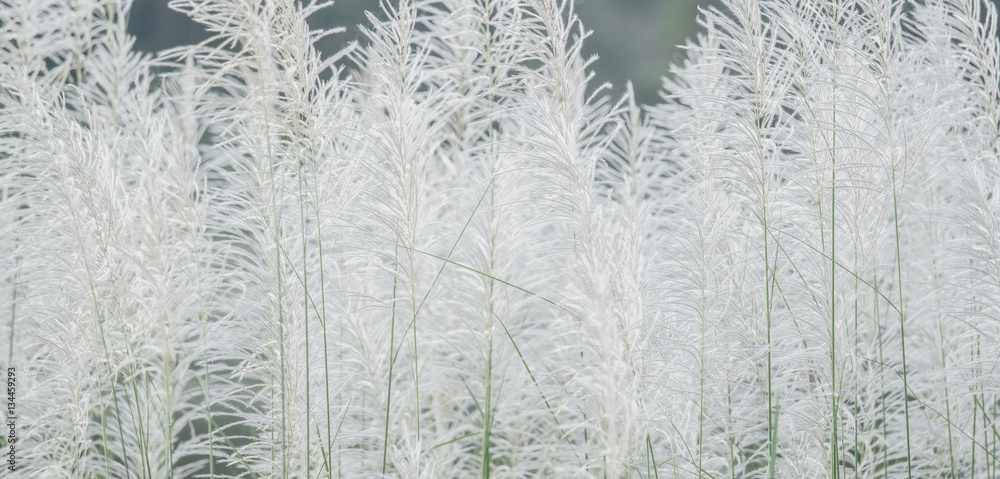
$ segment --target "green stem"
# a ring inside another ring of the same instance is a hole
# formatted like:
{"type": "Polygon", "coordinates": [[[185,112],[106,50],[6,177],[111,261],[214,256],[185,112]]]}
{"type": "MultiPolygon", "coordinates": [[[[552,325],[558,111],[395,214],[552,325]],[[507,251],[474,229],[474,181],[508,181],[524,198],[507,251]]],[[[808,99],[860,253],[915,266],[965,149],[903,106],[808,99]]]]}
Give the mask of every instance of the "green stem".
{"type": "MultiPolygon", "coordinates": [[[[382,474],[385,475],[387,467],[387,458],[392,392],[393,367],[395,360],[393,352],[395,341],[396,303],[398,279],[398,262],[394,262],[393,279],[392,302],[390,329],[389,362],[389,367],[387,383],[386,409],[385,416],[382,467],[382,474]]],[[[398,258],[399,245],[396,245],[395,257],[398,258]]]]}
{"type": "Polygon", "coordinates": [[[899,214],[894,164],[891,172],[893,193],[893,214],[894,220],[897,285],[899,306],[900,310],[899,319],[901,350],[901,360],[903,387],[904,412],[906,439],[907,461],[907,478],[912,478],[911,443],[910,436],[909,393],[907,375],[906,348],[905,337],[905,318],[903,300],[903,289],[900,247],[899,214]]]}

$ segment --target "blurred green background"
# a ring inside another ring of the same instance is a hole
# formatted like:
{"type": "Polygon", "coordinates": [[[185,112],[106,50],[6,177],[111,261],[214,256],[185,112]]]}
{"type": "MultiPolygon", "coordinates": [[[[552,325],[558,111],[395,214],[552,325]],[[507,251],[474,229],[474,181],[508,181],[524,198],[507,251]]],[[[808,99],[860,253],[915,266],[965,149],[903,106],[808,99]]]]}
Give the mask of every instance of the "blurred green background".
{"type": "MultiPolygon", "coordinates": [[[[658,89],[663,75],[667,74],[671,63],[682,58],[682,52],[676,46],[695,34],[699,0],[576,0],[576,10],[586,28],[595,32],[585,42],[585,55],[598,55],[599,59],[593,66],[596,84],[611,82],[615,96],[624,92],[626,81],[631,78],[640,103],[653,103],[658,101],[658,89]]],[[[168,0],[134,0],[129,27],[130,33],[136,36],[136,48],[149,53],[172,47],[197,42],[207,38],[207,34],[196,24],[183,15],[172,11],[167,6],[168,0]]],[[[366,23],[365,10],[378,11],[378,0],[337,0],[333,6],[310,19],[310,23],[318,27],[342,26],[348,29],[344,33],[327,37],[319,47],[326,52],[335,51],[341,44],[359,38],[358,23],[366,23]]],[[[716,2],[711,0],[699,2],[705,5],[716,2]]]]}
{"type": "MultiPolygon", "coordinates": [[[[646,104],[659,102],[658,92],[662,76],[667,75],[671,64],[683,60],[683,52],[678,46],[694,36],[699,28],[696,20],[699,8],[717,4],[717,0],[576,0],[576,10],[585,27],[594,33],[585,42],[585,55],[598,55],[599,60],[592,66],[596,84],[611,82],[614,95],[621,95],[628,80],[633,82],[638,102],[646,104]]],[[[205,39],[208,35],[185,16],[170,10],[167,6],[168,0],[134,0],[129,28],[131,33],[136,36],[136,47],[142,51],[152,52],[205,39]]],[[[358,23],[367,23],[364,10],[378,11],[379,0],[337,0],[333,6],[311,18],[310,23],[316,27],[344,26],[348,31],[328,37],[318,46],[325,52],[333,52],[341,45],[359,37],[358,23]]],[[[1000,0],[993,1],[1000,6],[1000,0]]]]}

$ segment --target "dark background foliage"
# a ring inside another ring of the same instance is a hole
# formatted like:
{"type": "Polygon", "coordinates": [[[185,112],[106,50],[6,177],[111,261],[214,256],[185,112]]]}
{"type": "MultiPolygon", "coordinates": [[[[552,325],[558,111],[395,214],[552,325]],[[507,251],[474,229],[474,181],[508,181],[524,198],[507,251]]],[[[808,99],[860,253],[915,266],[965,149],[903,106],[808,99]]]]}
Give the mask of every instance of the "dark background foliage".
{"type": "MultiPolygon", "coordinates": [[[[703,7],[716,1],[680,0],[576,0],[577,12],[587,29],[595,33],[584,43],[587,55],[597,55],[599,59],[594,68],[596,84],[610,82],[616,95],[624,91],[626,81],[632,80],[639,102],[648,104],[657,102],[661,76],[668,73],[670,64],[682,58],[683,52],[677,46],[696,33],[698,26],[696,20],[699,2],[703,7]]],[[[136,36],[136,49],[149,52],[204,40],[208,36],[199,26],[182,15],[167,8],[168,0],[135,0],[129,25],[130,33],[136,36]]],[[[317,27],[344,26],[348,31],[324,39],[319,49],[328,53],[359,37],[358,23],[366,23],[364,10],[378,11],[378,0],[338,0],[333,6],[315,15],[310,22],[317,27]]]]}
{"type": "MultiPolygon", "coordinates": [[[[594,33],[585,43],[585,54],[598,56],[598,61],[594,64],[595,84],[610,82],[614,93],[620,96],[628,79],[633,82],[638,102],[642,104],[658,103],[661,77],[669,74],[670,65],[683,59],[682,45],[698,31],[698,9],[717,4],[717,0],[576,0],[576,9],[586,28],[594,33]]],[[[200,27],[183,15],[172,11],[167,6],[168,0],[135,0],[129,25],[130,33],[136,36],[136,49],[150,52],[203,40],[208,36],[200,27]]],[[[358,23],[366,23],[364,12],[368,10],[378,11],[378,0],[337,0],[333,6],[315,15],[310,22],[317,27],[344,26],[347,32],[325,38],[320,46],[321,51],[330,52],[359,37],[358,23]]],[[[993,1],[1000,6],[1000,0],[993,1]]]]}

